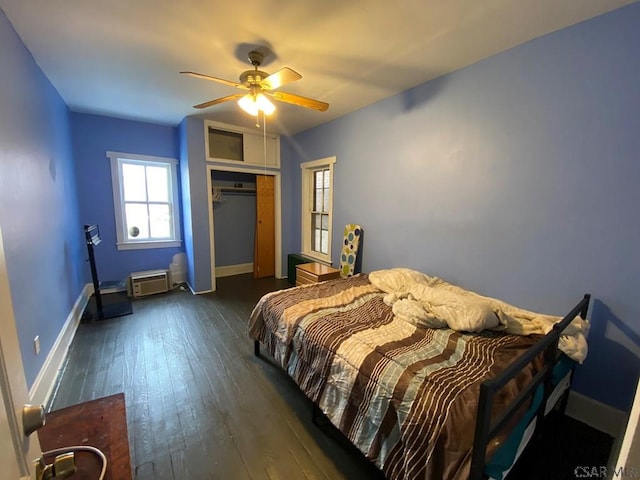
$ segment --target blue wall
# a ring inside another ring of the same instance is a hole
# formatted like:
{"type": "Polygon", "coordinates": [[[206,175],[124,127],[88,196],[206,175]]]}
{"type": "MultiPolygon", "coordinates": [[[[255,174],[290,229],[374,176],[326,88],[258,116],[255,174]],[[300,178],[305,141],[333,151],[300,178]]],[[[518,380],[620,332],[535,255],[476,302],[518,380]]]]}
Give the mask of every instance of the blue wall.
{"type": "Polygon", "coordinates": [[[199,293],[203,293],[213,290],[213,281],[211,273],[211,257],[207,173],[205,154],[204,125],[203,120],[195,117],[185,117],[179,127],[180,151],[180,166],[182,186],[183,206],[183,219],[185,235],[187,263],[187,281],[193,291],[199,293]]]}
{"type": "MultiPolygon", "coordinates": [[[[235,265],[250,263],[254,261],[255,228],[256,220],[256,193],[245,193],[225,192],[222,196],[222,200],[215,203],[213,214],[214,218],[215,263],[216,267],[235,265]]],[[[232,186],[239,181],[246,187],[256,187],[256,175],[236,172],[212,171],[212,186],[232,186]]]]}
{"type": "Polygon", "coordinates": [[[12,300],[27,384],[31,387],[83,287],[82,270],[84,264],[82,234],[77,205],[75,176],[72,159],[69,111],[57,92],[43,74],[0,9],[0,142],[0,219],[12,300]],[[34,351],[33,340],[36,335],[40,336],[41,350],[37,357],[34,351]]]}
{"type": "Polygon", "coordinates": [[[194,261],[193,236],[193,225],[191,211],[191,195],[188,156],[189,148],[187,122],[185,117],[178,127],[180,157],[180,161],[179,165],[180,169],[182,212],[183,232],[183,239],[185,247],[185,254],[187,261],[187,283],[193,287],[195,282],[194,261]]]}
{"type": "MultiPolygon", "coordinates": [[[[588,291],[594,295],[589,359],[576,371],[575,390],[619,409],[629,409],[640,369],[639,355],[640,307],[635,299],[640,281],[640,161],[640,54],[640,3],[538,39],[298,135],[283,149],[284,165],[336,155],[333,244],[338,246],[343,224],[356,221],[364,227],[363,271],[404,265],[439,276],[473,290],[525,307],[562,315],[588,291]]],[[[284,229],[295,237],[285,246],[293,251],[300,249],[300,203],[294,201],[284,229]]],[[[300,172],[289,168],[291,197],[300,198],[300,172]]],[[[339,248],[333,248],[334,263],[338,260],[339,248]]]]}
{"type": "Polygon", "coordinates": [[[301,195],[301,169],[298,162],[309,159],[307,155],[294,138],[282,136],[280,144],[281,158],[281,189],[282,231],[282,270],[285,274],[288,270],[287,262],[289,253],[300,253],[301,249],[301,213],[300,209],[301,195]]]}
{"type": "MultiPolygon", "coordinates": [[[[96,263],[100,281],[113,280],[124,280],[131,272],[155,269],[169,268],[174,254],[184,251],[184,247],[178,247],[131,250],[117,250],[116,241],[115,213],[113,201],[110,162],[106,155],[106,151],[112,151],[179,159],[178,129],[175,127],[125,120],[91,114],[71,113],[71,119],[74,157],[78,184],[78,196],[80,207],[80,220],[82,224],[99,224],[103,242],[95,249],[96,263]]],[[[89,264],[84,267],[84,281],[91,282],[89,264]]]]}

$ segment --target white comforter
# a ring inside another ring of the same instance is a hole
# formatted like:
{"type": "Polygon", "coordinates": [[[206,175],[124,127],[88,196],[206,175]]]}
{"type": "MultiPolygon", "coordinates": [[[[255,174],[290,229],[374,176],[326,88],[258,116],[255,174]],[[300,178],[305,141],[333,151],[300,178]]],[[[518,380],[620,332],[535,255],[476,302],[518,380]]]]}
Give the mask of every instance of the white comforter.
{"type": "MultiPolygon", "coordinates": [[[[404,268],[375,271],[369,274],[369,280],[376,287],[386,293],[384,300],[392,309],[396,317],[420,326],[435,328],[448,327],[456,331],[477,332],[487,329],[504,331],[511,334],[523,335],[548,333],[562,318],[538,313],[522,309],[493,298],[482,296],[449,283],[437,277],[432,277],[416,271],[404,268]]],[[[587,354],[586,336],[589,326],[588,322],[577,316],[565,330],[559,341],[559,349],[576,361],[582,364],[587,354]]]]}

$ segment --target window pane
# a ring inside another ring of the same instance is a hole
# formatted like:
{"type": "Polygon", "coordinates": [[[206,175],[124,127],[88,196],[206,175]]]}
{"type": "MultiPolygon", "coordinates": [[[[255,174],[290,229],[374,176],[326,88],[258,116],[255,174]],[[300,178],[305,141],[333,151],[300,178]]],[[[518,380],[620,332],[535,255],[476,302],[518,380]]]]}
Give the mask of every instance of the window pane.
{"type": "Polygon", "coordinates": [[[325,214],[321,216],[321,238],[320,251],[325,254],[329,253],[328,252],[329,234],[328,230],[329,226],[329,216],[325,214]]]}
{"type": "Polygon", "coordinates": [[[134,165],[130,163],[122,163],[122,184],[124,191],[124,198],[125,202],[143,202],[147,200],[147,192],[145,186],[144,166],[140,165],[134,165]]]}
{"type": "Polygon", "coordinates": [[[311,249],[315,251],[321,251],[321,214],[312,214],[312,223],[311,228],[312,230],[311,249]]]}
{"type": "Polygon", "coordinates": [[[322,203],[318,205],[322,205],[322,208],[317,209],[323,212],[329,212],[329,199],[330,177],[330,170],[323,170],[322,200],[323,199],[322,203]]]}
{"type": "Polygon", "coordinates": [[[243,136],[241,133],[229,132],[208,127],[209,155],[212,158],[220,158],[240,161],[244,161],[243,146],[243,136]]]}
{"type": "Polygon", "coordinates": [[[171,237],[171,217],[170,206],[167,204],[149,204],[149,211],[150,237],[154,239],[169,238],[171,237]]]}
{"type": "Polygon", "coordinates": [[[147,183],[148,201],[153,202],[169,202],[169,192],[168,171],[167,167],[146,166],[147,183]]]}
{"type": "Polygon", "coordinates": [[[323,194],[322,189],[323,180],[322,171],[315,171],[314,174],[314,198],[313,211],[322,211],[322,207],[323,203],[322,194],[323,194]]]}
{"type": "Polygon", "coordinates": [[[323,200],[322,198],[323,190],[321,189],[315,189],[315,200],[313,208],[314,211],[322,211],[323,200]]]}
{"type": "Polygon", "coordinates": [[[130,203],[125,205],[125,221],[127,240],[143,240],[149,238],[147,207],[146,204],[134,204],[130,203]]]}

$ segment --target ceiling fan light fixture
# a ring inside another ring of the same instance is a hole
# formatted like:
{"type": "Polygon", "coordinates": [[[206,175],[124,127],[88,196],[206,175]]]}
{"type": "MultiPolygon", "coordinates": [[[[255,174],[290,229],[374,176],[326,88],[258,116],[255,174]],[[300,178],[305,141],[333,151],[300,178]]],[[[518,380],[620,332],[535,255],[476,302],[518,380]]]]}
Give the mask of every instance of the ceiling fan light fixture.
{"type": "Polygon", "coordinates": [[[273,103],[262,93],[258,93],[256,97],[255,101],[259,110],[262,110],[266,115],[270,115],[275,111],[275,107],[273,103]]]}
{"type": "Polygon", "coordinates": [[[248,93],[238,100],[238,104],[244,111],[253,116],[257,115],[259,111],[263,111],[267,115],[272,114],[275,110],[275,106],[264,94],[260,93],[256,94],[248,93]]]}
{"type": "Polygon", "coordinates": [[[300,74],[288,67],[283,67],[271,74],[258,70],[264,59],[264,54],[258,51],[250,51],[249,56],[249,61],[254,68],[240,73],[239,82],[235,82],[190,71],[183,71],[179,73],[194,77],[212,81],[244,90],[246,94],[229,95],[199,104],[193,107],[200,109],[206,108],[237,99],[240,107],[251,116],[256,116],[262,111],[264,115],[270,115],[277,109],[269,98],[279,101],[302,107],[324,112],[328,109],[329,104],[311,98],[274,90],[303,78],[300,74]]]}
{"type": "Polygon", "coordinates": [[[238,100],[238,104],[244,111],[253,116],[257,115],[259,110],[258,106],[256,102],[251,94],[246,94],[238,100]]]}

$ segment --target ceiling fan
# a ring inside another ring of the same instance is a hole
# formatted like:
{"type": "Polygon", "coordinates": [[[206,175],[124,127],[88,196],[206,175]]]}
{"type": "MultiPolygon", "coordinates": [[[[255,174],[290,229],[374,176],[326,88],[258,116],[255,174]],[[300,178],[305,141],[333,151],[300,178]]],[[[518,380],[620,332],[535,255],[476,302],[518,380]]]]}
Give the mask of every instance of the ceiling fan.
{"type": "Polygon", "coordinates": [[[212,81],[235,87],[244,90],[248,90],[248,93],[238,93],[202,103],[194,106],[194,108],[203,109],[229,101],[237,100],[241,108],[252,115],[257,115],[261,111],[268,115],[274,111],[275,107],[269,98],[303,107],[325,112],[330,107],[328,103],[293,94],[275,90],[286,84],[302,79],[302,75],[285,66],[271,75],[258,69],[264,59],[264,55],[254,50],[248,54],[249,60],[254,69],[242,72],[238,82],[231,81],[190,71],[184,71],[179,73],[194,77],[212,81]]]}

